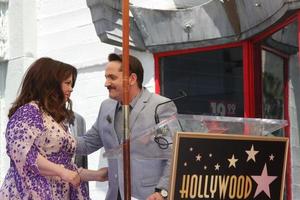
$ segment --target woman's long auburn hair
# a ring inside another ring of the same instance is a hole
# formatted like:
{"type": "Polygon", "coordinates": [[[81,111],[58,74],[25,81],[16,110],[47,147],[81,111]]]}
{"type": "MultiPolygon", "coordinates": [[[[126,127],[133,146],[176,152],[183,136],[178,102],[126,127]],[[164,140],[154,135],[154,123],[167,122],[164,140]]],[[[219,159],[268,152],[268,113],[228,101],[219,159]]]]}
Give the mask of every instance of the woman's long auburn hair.
{"type": "Polygon", "coordinates": [[[74,118],[74,114],[72,110],[72,102],[69,98],[68,102],[65,102],[64,95],[61,86],[62,82],[71,76],[72,76],[73,80],[72,87],[74,87],[77,75],[77,71],[76,68],[69,64],[64,63],[47,57],[44,57],[37,60],[29,67],[23,80],[21,85],[19,94],[9,111],[8,117],[10,118],[16,111],[20,107],[35,100],[38,104],[39,108],[47,112],[59,123],[65,120],[72,122],[74,118]]]}

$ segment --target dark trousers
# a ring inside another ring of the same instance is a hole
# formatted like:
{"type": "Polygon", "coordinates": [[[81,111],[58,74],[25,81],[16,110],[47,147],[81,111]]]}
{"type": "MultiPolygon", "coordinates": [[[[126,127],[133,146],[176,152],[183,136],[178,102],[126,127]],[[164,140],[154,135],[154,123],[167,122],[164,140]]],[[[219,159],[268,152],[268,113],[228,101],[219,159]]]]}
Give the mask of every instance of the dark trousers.
{"type": "Polygon", "coordinates": [[[117,200],[122,200],[119,189],[118,191],[118,195],[117,200]]]}

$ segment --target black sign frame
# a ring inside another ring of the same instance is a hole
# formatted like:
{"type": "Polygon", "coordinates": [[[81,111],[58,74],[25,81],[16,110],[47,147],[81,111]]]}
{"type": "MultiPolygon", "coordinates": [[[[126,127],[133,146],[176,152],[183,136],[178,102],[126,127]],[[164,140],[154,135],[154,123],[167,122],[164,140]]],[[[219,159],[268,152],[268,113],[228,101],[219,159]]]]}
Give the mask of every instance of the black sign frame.
{"type": "Polygon", "coordinates": [[[239,135],[210,133],[178,132],[175,137],[173,147],[173,151],[172,170],[170,179],[169,200],[192,199],[212,199],[219,200],[228,199],[264,199],[283,200],[286,167],[288,150],[288,138],[284,137],[264,136],[239,135]],[[266,188],[266,183],[262,184],[260,180],[268,183],[266,188]]]}

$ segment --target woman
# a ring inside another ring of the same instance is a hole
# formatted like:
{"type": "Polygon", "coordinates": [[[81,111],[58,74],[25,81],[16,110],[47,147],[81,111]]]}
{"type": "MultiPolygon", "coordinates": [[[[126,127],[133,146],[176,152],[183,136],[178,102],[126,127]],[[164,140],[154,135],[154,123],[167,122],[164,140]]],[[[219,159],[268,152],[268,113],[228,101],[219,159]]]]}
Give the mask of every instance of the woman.
{"type": "Polygon", "coordinates": [[[6,131],[7,153],[10,158],[10,166],[0,191],[0,199],[45,200],[65,200],[89,199],[86,186],[80,182],[80,178],[84,181],[93,180],[102,181],[106,180],[107,172],[107,168],[97,171],[78,169],[71,161],[73,155],[75,151],[76,144],[75,140],[68,131],[66,124],[72,121],[74,117],[70,97],[76,79],[77,73],[76,69],[72,66],[49,58],[40,58],[31,65],[26,74],[22,84],[20,93],[10,110],[8,115],[9,119],[6,131]]]}

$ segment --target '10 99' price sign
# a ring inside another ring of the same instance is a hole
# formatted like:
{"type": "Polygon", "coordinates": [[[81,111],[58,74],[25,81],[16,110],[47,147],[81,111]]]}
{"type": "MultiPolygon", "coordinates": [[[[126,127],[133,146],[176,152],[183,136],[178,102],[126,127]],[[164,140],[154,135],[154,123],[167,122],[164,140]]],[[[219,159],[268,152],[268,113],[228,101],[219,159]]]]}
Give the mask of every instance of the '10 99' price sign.
{"type": "Polygon", "coordinates": [[[236,107],[237,107],[235,103],[222,101],[210,101],[210,110],[211,114],[219,116],[235,116],[236,114],[236,107]]]}

